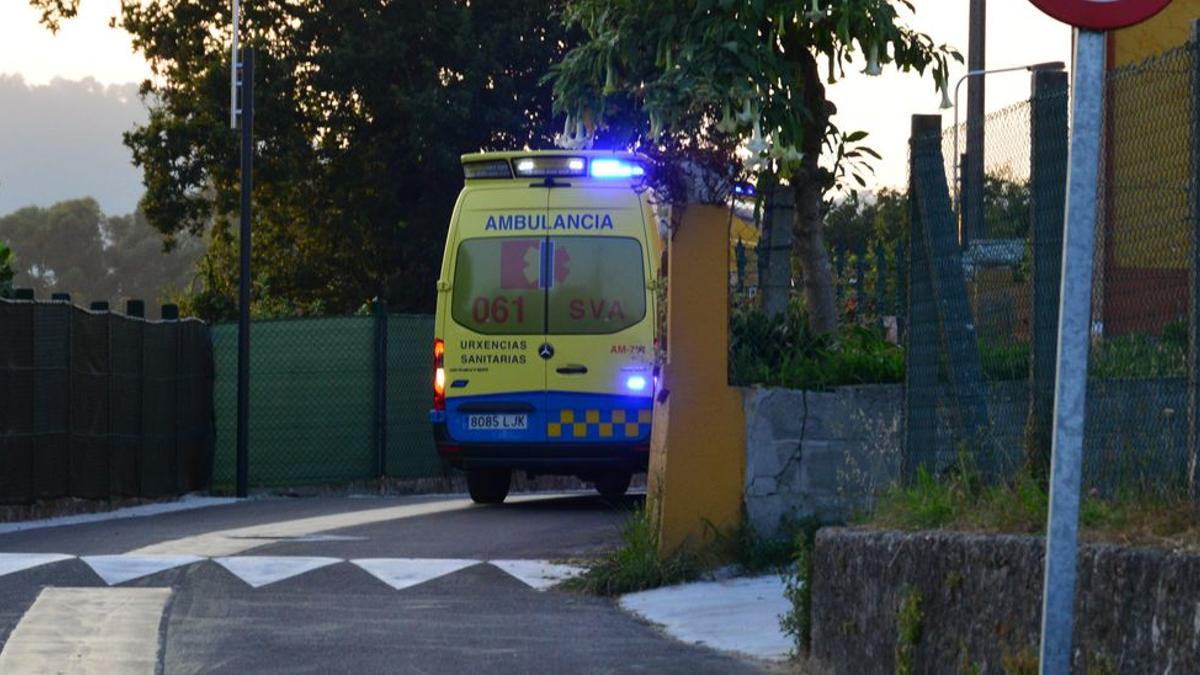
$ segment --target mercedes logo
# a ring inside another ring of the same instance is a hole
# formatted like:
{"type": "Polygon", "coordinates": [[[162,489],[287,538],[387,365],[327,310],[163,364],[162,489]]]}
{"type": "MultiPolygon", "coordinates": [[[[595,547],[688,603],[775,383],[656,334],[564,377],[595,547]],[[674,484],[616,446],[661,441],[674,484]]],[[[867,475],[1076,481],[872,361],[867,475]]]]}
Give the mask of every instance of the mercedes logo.
{"type": "Polygon", "coordinates": [[[544,360],[548,360],[553,357],[554,353],[554,348],[548,343],[543,343],[538,349],[538,355],[544,360]]]}

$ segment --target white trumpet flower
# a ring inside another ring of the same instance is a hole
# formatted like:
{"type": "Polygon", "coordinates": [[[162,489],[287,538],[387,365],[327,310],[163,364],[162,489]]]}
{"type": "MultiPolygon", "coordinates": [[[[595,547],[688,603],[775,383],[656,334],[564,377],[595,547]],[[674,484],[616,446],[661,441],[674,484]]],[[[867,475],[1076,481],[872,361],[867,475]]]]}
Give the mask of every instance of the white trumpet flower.
{"type": "Polygon", "coordinates": [[[564,149],[570,149],[574,141],[571,134],[573,127],[572,115],[567,115],[562,133],[556,135],[554,140],[557,147],[564,149]]]}
{"type": "Polygon", "coordinates": [[[869,76],[879,76],[882,72],[879,59],[879,46],[877,42],[871,42],[868,53],[868,63],[864,73],[869,76]]]}
{"type": "Polygon", "coordinates": [[[949,109],[954,107],[954,105],[950,98],[946,79],[943,77],[938,80],[937,85],[942,94],[942,100],[940,105],[940,109],[949,109]]]}
{"type": "Polygon", "coordinates": [[[575,132],[573,136],[573,142],[570,149],[586,149],[590,144],[590,139],[586,129],[582,121],[577,119],[576,124],[575,132]]]}
{"type": "Polygon", "coordinates": [[[819,6],[818,0],[811,0],[810,10],[805,13],[805,17],[811,21],[815,22],[824,17],[824,13],[819,6]]]}
{"type": "Polygon", "coordinates": [[[738,127],[738,123],[731,111],[731,107],[727,101],[724,106],[722,119],[716,125],[716,129],[724,133],[730,134],[735,133],[738,127]]]}
{"type": "Polygon", "coordinates": [[[760,122],[755,119],[752,136],[747,142],[746,147],[752,157],[759,157],[762,153],[768,149],[768,141],[762,137],[760,126],[760,122]]]}

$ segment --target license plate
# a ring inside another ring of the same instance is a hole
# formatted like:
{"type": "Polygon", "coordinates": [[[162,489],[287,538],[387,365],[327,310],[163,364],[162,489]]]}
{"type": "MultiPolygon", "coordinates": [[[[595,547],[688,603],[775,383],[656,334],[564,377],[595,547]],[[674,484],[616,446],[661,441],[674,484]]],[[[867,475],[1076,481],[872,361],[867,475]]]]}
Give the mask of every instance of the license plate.
{"type": "Polygon", "coordinates": [[[467,416],[467,430],[524,430],[528,428],[528,416],[524,414],[475,414],[467,416]]]}

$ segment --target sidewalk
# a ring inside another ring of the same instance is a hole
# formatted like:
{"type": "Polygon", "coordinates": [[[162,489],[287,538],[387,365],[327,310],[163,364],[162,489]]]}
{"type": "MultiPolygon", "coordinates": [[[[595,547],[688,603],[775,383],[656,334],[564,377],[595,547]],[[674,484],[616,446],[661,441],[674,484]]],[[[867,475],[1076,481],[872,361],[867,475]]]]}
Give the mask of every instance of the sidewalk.
{"type": "Polygon", "coordinates": [[[650,622],[661,625],[668,634],[678,640],[770,661],[783,661],[789,657],[794,642],[780,630],[779,617],[792,609],[784,596],[784,583],[778,574],[716,581],[698,582],[656,589],[622,596],[619,603],[622,608],[650,622]]]}

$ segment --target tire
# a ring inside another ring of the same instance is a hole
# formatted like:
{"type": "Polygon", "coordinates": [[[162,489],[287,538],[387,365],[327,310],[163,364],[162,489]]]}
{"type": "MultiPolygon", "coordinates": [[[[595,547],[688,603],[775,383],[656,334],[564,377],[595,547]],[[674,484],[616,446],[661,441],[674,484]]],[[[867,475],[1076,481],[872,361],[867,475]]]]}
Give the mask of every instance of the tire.
{"type": "Polygon", "coordinates": [[[499,504],[504,501],[510,489],[511,469],[476,469],[466,471],[467,477],[468,489],[471,499],[477,504],[499,504]]]}
{"type": "Polygon", "coordinates": [[[616,471],[603,473],[597,476],[594,482],[594,485],[599,494],[606,498],[611,499],[619,498],[625,495],[631,482],[632,476],[631,472],[624,472],[616,471]]]}

